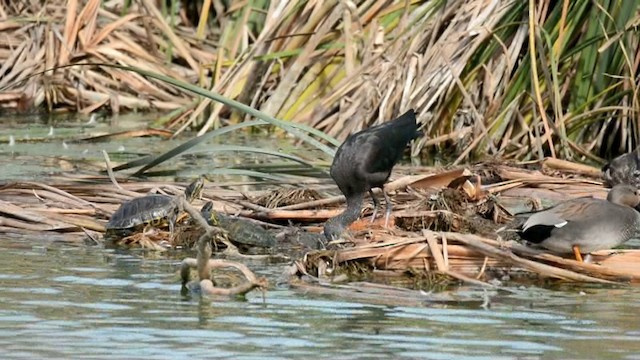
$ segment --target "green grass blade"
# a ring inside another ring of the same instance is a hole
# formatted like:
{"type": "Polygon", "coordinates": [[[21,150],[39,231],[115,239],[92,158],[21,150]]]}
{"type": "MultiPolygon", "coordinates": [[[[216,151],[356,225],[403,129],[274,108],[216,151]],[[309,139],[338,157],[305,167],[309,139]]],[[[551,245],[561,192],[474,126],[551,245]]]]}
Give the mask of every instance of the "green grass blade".
{"type": "MultiPolygon", "coordinates": [[[[269,124],[262,120],[252,120],[237,124],[231,125],[223,127],[207,133],[199,137],[193,138],[162,154],[155,157],[144,157],[150,161],[145,162],[145,166],[132,175],[136,176],[141,175],[151,168],[168,160],[184,152],[201,143],[223,134],[243,128],[248,127],[269,124]]],[[[121,165],[113,170],[121,170],[143,165],[139,162],[144,159],[137,159],[128,163],[121,165]]]]}
{"type": "Polygon", "coordinates": [[[233,152],[258,153],[282,158],[290,160],[304,165],[310,168],[314,168],[315,166],[301,158],[294,155],[282,153],[276,150],[266,149],[254,147],[238,145],[216,145],[210,147],[206,150],[190,151],[189,154],[207,154],[217,152],[233,152]]]}
{"type": "Polygon", "coordinates": [[[338,140],[328,135],[316,130],[312,131],[310,127],[283,121],[275,118],[265,113],[246,105],[231,99],[226,98],[218,94],[195,85],[191,84],[150,71],[135,67],[112,64],[90,64],[94,66],[106,66],[133,72],[165,82],[198,95],[217,101],[238,110],[265,121],[286,131],[315,147],[319,149],[331,157],[335,155],[335,150],[304,133],[300,130],[308,131],[328,142],[335,145],[339,144],[338,140]]]}

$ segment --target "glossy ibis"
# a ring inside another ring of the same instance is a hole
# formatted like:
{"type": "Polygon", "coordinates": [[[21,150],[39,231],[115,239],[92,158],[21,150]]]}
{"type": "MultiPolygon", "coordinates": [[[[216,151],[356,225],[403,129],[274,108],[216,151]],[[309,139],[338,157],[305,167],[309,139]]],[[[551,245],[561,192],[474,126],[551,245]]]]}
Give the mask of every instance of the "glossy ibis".
{"type": "Polygon", "coordinates": [[[324,235],[330,241],[339,238],[346,228],[359,217],[365,193],[369,192],[374,202],[373,222],[380,203],[372,191],[373,188],[381,188],[386,203],[385,222],[386,227],[393,205],[384,191],[383,186],[388,179],[394,166],[400,159],[408,143],[423,134],[418,129],[414,110],[411,109],[396,119],[361,131],[349,136],[338,149],[330,169],[330,174],[346,198],[347,207],[345,211],[327,221],[324,226],[324,235]]]}

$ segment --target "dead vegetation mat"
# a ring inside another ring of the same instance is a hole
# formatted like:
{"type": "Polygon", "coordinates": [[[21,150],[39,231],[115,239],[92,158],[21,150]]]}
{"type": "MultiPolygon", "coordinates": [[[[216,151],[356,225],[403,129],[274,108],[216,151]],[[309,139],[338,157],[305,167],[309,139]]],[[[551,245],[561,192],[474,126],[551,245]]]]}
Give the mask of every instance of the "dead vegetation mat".
{"type": "MultiPolygon", "coordinates": [[[[607,190],[598,178],[600,172],[553,159],[547,159],[539,163],[511,165],[486,164],[453,169],[412,168],[418,175],[400,175],[385,187],[395,205],[390,226],[386,229],[379,219],[370,223],[371,205],[364,206],[362,218],[351,226],[349,239],[319,251],[308,245],[289,270],[291,283],[309,292],[312,285],[316,291],[334,291],[346,281],[371,280],[377,277],[412,279],[419,288],[438,287],[453,281],[495,288],[503,279],[556,279],[565,281],[610,284],[640,281],[640,251],[631,249],[594,252],[592,263],[582,263],[550,254],[513,240],[508,231],[496,231],[513,225],[513,214],[533,210],[564,199],[586,195],[604,198],[607,190]]],[[[6,182],[0,185],[0,231],[6,235],[77,243],[102,243],[106,221],[123,201],[152,192],[174,195],[182,193],[186,184],[160,184],[152,182],[121,181],[119,189],[103,177],[76,176],[56,179],[48,184],[36,182],[6,182]]],[[[198,209],[205,201],[213,201],[214,210],[258,223],[275,232],[293,233],[291,228],[319,238],[323,222],[343,210],[343,196],[331,196],[321,186],[306,193],[299,188],[283,188],[255,191],[236,191],[241,183],[215,183],[207,182],[202,197],[192,204],[198,209]]],[[[190,240],[179,235],[192,231],[194,226],[188,218],[178,223],[178,234],[171,239],[167,231],[146,232],[139,241],[131,238],[118,244],[162,250],[168,247],[192,247],[198,233],[190,240]]],[[[374,292],[386,290],[374,287],[374,292]]]]}

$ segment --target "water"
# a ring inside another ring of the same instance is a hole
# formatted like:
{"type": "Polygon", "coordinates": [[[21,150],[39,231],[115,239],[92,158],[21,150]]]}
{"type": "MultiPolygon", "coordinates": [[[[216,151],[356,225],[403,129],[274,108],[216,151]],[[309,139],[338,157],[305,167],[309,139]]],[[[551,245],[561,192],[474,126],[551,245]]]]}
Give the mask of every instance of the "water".
{"type": "MultiPolygon", "coordinates": [[[[612,288],[569,287],[559,290],[528,288],[509,294],[494,294],[488,309],[467,303],[418,307],[376,305],[317,295],[306,295],[284,286],[273,285],[284,265],[249,265],[258,274],[270,277],[272,286],[263,298],[260,292],[251,292],[245,300],[207,301],[194,296],[181,296],[177,271],[180,255],[176,259],[135,251],[111,250],[98,247],[74,247],[62,244],[39,246],[37,241],[1,239],[0,247],[0,359],[69,358],[100,359],[104,358],[145,359],[223,358],[230,359],[296,359],[305,358],[360,359],[418,358],[433,359],[536,359],[543,358],[640,359],[640,323],[636,317],[640,312],[640,290],[634,287],[612,288]]],[[[480,300],[484,292],[474,289],[463,289],[480,300]]]]}
{"type": "MultiPolygon", "coordinates": [[[[116,137],[99,141],[87,141],[81,140],[107,134],[130,130],[146,129],[146,124],[155,120],[159,116],[152,114],[130,114],[119,117],[116,128],[110,120],[101,119],[89,125],[86,119],[41,119],[37,117],[15,118],[0,118],[0,166],[4,169],[0,174],[0,180],[30,180],[67,172],[96,173],[105,169],[103,151],[107,151],[114,166],[150,155],[159,155],[191,139],[195,133],[184,133],[176,139],[167,139],[156,137],[116,137]]],[[[224,181],[256,180],[245,176],[237,175],[239,167],[244,170],[265,171],[272,174],[310,171],[317,177],[318,172],[287,159],[272,155],[250,152],[213,150],[222,145],[242,145],[280,152],[298,157],[311,162],[327,158],[325,154],[304,144],[295,143],[289,138],[276,140],[264,135],[255,136],[244,132],[236,131],[209,139],[152,169],[156,174],[166,175],[159,180],[175,180],[176,174],[182,180],[192,179],[204,173],[212,179],[224,181]],[[286,168],[293,165],[294,169],[286,168]]],[[[264,131],[265,126],[258,126],[256,131],[264,131]]],[[[127,171],[116,175],[126,175],[127,171]]]]}

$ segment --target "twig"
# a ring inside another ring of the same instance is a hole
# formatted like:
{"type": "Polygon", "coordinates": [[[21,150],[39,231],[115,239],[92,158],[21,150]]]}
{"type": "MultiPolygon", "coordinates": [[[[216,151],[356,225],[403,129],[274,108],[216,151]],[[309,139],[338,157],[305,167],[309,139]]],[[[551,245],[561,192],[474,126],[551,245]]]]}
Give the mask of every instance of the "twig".
{"type": "Polygon", "coordinates": [[[45,184],[34,182],[24,182],[24,184],[38,187],[51,192],[55,194],[60,195],[67,199],[72,200],[78,204],[84,206],[93,206],[92,202],[89,202],[62,190],[45,184]]]}
{"type": "Polygon", "coordinates": [[[487,244],[480,240],[478,236],[470,234],[463,234],[448,232],[446,234],[448,238],[455,240],[470,246],[487,255],[500,258],[511,262],[515,264],[543,275],[575,281],[594,282],[608,284],[614,284],[615,282],[603,279],[593,277],[568,270],[551,266],[533,261],[521,258],[509,251],[499,249],[487,244]]]}
{"type": "Polygon", "coordinates": [[[106,166],[107,173],[111,181],[116,188],[123,190],[123,189],[119,184],[117,181],[113,172],[109,156],[107,152],[103,149],[102,151],[106,166]]]}
{"type": "Polygon", "coordinates": [[[183,285],[198,286],[203,295],[215,295],[230,296],[243,295],[256,288],[266,288],[269,282],[264,278],[257,278],[245,265],[238,263],[224,260],[212,259],[208,260],[208,268],[214,268],[233,267],[239,270],[247,280],[245,283],[229,288],[216,287],[211,279],[202,279],[197,282],[190,282],[190,270],[197,267],[197,259],[191,258],[185,258],[181,265],[181,274],[183,285]]]}
{"type": "Polygon", "coordinates": [[[542,161],[542,165],[549,168],[559,170],[569,171],[598,178],[602,175],[600,169],[587,165],[572,162],[560,159],[547,157],[542,161]]]}
{"type": "Polygon", "coordinates": [[[226,296],[243,295],[256,288],[266,288],[268,285],[267,279],[263,278],[258,279],[253,272],[244,265],[239,263],[225,260],[210,259],[212,252],[210,238],[211,233],[207,232],[200,237],[197,245],[198,249],[197,258],[186,258],[182,261],[180,272],[183,286],[191,285],[198,286],[202,294],[207,295],[221,295],[226,296]],[[224,288],[216,287],[211,277],[211,270],[214,268],[222,268],[224,267],[232,267],[240,271],[247,280],[247,282],[230,288],[224,288]],[[190,269],[197,268],[199,279],[196,283],[190,282],[190,269]]]}
{"type": "MultiPolygon", "coordinates": [[[[205,229],[205,234],[202,236],[208,236],[223,235],[227,232],[222,229],[209,225],[202,215],[200,211],[193,206],[182,196],[180,200],[180,205],[191,217],[191,218],[195,220],[201,228],[205,229]]],[[[239,254],[237,247],[234,245],[227,239],[223,236],[216,236],[215,238],[224,244],[228,248],[224,251],[233,254],[239,254]]]]}
{"type": "Polygon", "coordinates": [[[438,271],[444,272],[449,271],[445,263],[443,256],[433,232],[426,230],[421,230],[426,239],[430,250],[436,263],[438,271]]]}
{"type": "Polygon", "coordinates": [[[327,205],[331,205],[341,203],[345,201],[345,197],[342,195],[338,195],[340,196],[335,196],[324,199],[310,201],[302,203],[284,206],[276,208],[279,210],[299,210],[311,208],[315,208],[327,205]]]}

